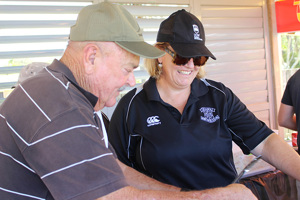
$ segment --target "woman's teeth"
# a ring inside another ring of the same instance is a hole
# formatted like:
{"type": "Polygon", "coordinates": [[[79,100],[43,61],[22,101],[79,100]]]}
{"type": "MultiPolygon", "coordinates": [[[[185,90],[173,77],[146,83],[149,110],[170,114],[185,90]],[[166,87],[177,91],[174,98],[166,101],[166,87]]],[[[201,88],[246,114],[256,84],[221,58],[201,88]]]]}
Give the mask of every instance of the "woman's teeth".
{"type": "Polygon", "coordinates": [[[179,70],[178,72],[185,75],[189,75],[193,72],[189,71],[183,71],[179,70]]]}

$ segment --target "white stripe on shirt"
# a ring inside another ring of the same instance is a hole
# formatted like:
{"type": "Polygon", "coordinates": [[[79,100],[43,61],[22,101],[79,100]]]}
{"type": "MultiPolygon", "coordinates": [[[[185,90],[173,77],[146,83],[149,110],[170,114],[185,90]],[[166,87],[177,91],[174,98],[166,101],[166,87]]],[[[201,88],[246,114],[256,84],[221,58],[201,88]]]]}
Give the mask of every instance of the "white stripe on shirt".
{"type": "Polygon", "coordinates": [[[66,85],[52,73],[49,71],[47,67],[45,67],[46,71],[54,78],[62,85],[64,85],[62,86],[66,88],[64,89],[68,89],[70,83],[69,81],[66,85]]]}
{"type": "Polygon", "coordinates": [[[28,144],[28,146],[30,146],[38,143],[42,141],[50,138],[60,134],[68,131],[71,130],[78,128],[81,128],[90,127],[98,129],[99,128],[94,125],[90,124],[85,124],[87,125],[79,125],[68,128],[60,131],[51,135],[49,135],[32,143],[28,144]]]}
{"type": "MultiPolygon", "coordinates": [[[[30,143],[29,143],[19,135],[7,121],[8,120],[4,120],[6,121],[6,123],[13,132],[28,146],[31,146],[38,143],[42,141],[50,138],[60,134],[68,131],[73,129],[80,128],[90,127],[98,129],[99,128],[94,125],[90,124],[83,125],[79,125],[71,127],[68,128],[55,133],[51,135],[49,135],[34,142],[30,143]]],[[[3,117],[4,119],[6,118],[1,115],[0,116],[3,117]]]]}
{"type": "Polygon", "coordinates": [[[24,92],[28,97],[34,104],[42,113],[48,120],[48,121],[52,121],[51,120],[46,114],[39,106],[31,97],[27,92],[22,86],[20,83],[19,85],[24,92]]]}
{"type": "Polygon", "coordinates": [[[62,168],[49,173],[44,175],[44,176],[41,177],[41,179],[46,178],[46,177],[54,174],[65,170],[81,164],[83,164],[83,163],[92,161],[105,156],[114,155],[111,153],[105,153],[107,154],[103,154],[90,159],[86,159],[81,161],[68,166],[62,168]]]}
{"type": "Polygon", "coordinates": [[[16,162],[29,170],[34,173],[35,173],[35,171],[21,162],[16,159],[12,156],[8,154],[1,151],[0,150],[0,154],[4,155],[11,158],[12,159],[16,162]]]}
{"type": "Polygon", "coordinates": [[[23,196],[29,197],[35,199],[42,200],[46,200],[46,199],[34,196],[22,193],[21,193],[14,191],[10,190],[0,187],[0,191],[1,190],[11,193],[23,196]]]}

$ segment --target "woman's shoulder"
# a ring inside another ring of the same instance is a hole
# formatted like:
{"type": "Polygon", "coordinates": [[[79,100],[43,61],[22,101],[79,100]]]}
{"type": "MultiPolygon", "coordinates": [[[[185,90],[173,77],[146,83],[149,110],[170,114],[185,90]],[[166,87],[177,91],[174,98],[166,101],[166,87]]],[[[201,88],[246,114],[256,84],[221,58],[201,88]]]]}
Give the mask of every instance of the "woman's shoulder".
{"type": "Polygon", "coordinates": [[[203,78],[198,81],[200,81],[206,85],[208,87],[213,87],[217,88],[221,90],[225,90],[228,88],[221,82],[219,82],[214,80],[203,78]]]}
{"type": "Polygon", "coordinates": [[[119,102],[119,104],[129,104],[137,95],[139,93],[143,90],[143,86],[141,85],[139,86],[134,88],[130,90],[125,94],[122,96],[119,102]]]}

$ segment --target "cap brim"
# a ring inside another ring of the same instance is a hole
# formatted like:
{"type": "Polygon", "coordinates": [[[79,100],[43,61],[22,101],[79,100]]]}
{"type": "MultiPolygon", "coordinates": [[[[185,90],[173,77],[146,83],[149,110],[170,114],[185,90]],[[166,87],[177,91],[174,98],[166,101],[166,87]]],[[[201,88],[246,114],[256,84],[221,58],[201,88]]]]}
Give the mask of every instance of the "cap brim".
{"type": "Polygon", "coordinates": [[[210,57],[215,60],[216,60],[216,58],[208,49],[205,45],[197,43],[190,44],[186,43],[172,43],[174,44],[170,44],[177,54],[178,53],[180,56],[185,57],[190,57],[205,56],[210,57]]]}
{"type": "Polygon", "coordinates": [[[166,52],[162,51],[155,47],[145,42],[141,41],[136,42],[120,41],[115,41],[116,45],[117,44],[124,49],[132,53],[141,57],[146,58],[155,59],[160,57],[164,55],[165,53],[166,52]]]}

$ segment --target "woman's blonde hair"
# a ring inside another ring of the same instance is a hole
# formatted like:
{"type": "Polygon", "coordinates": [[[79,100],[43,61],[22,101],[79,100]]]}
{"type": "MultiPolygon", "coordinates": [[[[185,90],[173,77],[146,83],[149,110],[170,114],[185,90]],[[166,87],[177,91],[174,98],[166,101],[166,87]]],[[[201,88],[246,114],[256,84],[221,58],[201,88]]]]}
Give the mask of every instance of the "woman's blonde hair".
{"type": "MultiPolygon", "coordinates": [[[[144,65],[150,76],[156,79],[159,79],[162,72],[162,67],[159,67],[159,63],[158,59],[144,59],[144,65]]],[[[162,50],[163,50],[170,46],[171,45],[167,42],[156,42],[154,46],[162,50]]],[[[203,78],[205,76],[205,72],[203,66],[201,66],[198,73],[197,72],[196,78],[199,79],[203,78]]]]}

